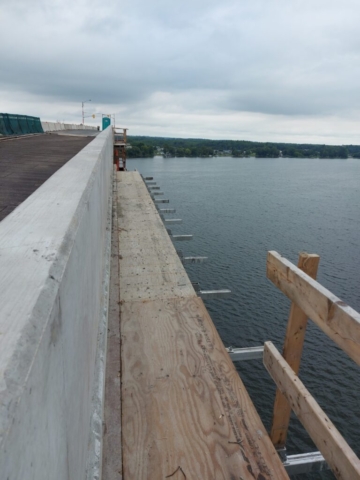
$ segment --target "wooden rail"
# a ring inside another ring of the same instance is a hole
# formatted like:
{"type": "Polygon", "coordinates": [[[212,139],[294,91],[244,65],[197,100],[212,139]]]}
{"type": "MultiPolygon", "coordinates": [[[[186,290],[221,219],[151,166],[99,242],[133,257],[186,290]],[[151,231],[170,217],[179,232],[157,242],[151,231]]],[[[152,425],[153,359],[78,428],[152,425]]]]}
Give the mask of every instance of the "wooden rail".
{"type": "MultiPolygon", "coordinates": [[[[297,375],[299,370],[308,319],[307,316],[295,302],[292,302],[287,327],[283,351],[283,357],[294,371],[297,375]]],[[[291,408],[285,396],[277,388],[273,413],[273,420],[270,438],[277,449],[285,447],[287,435],[291,412],[291,408]]],[[[298,268],[314,279],[316,278],[320,257],[314,254],[308,254],[303,252],[299,254],[298,268]]]]}
{"type": "Polygon", "coordinates": [[[294,302],[298,305],[305,314],[311,319],[360,366],[360,314],[353,309],[297,267],[276,252],[269,251],[267,261],[267,277],[284,293],[294,302]]]}
{"type": "Polygon", "coordinates": [[[271,342],[265,342],[263,362],[265,366],[276,383],[278,388],[275,399],[271,437],[276,449],[285,447],[291,408],[302,423],[332,469],[336,478],[346,480],[360,479],[360,461],[341,435],[302,383],[297,375],[299,369],[308,316],[359,365],[360,363],[360,314],[347,305],[325,288],[315,281],[319,260],[317,255],[300,254],[298,268],[276,252],[269,251],[267,261],[267,277],[284,293],[291,299],[292,303],[282,357],[271,342]]]}
{"type": "Polygon", "coordinates": [[[271,342],[266,342],[264,346],[264,365],[282,393],[287,399],[293,410],[332,469],[337,479],[350,480],[360,479],[360,461],[353,451],[328,417],[305,387],[299,378],[271,342]]]}

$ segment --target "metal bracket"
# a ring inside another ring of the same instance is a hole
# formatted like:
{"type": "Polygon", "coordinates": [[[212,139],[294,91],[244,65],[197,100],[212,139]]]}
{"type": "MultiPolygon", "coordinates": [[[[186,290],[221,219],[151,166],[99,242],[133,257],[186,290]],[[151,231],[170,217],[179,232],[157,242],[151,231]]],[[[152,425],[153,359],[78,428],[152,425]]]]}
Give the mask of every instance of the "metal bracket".
{"type": "Polygon", "coordinates": [[[155,207],[157,208],[160,215],[164,213],[175,213],[176,211],[176,209],[174,208],[163,208],[155,207]]]}
{"type": "Polygon", "coordinates": [[[234,361],[243,360],[262,359],[263,357],[264,346],[257,346],[255,347],[238,348],[228,347],[227,350],[228,351],[230,358],[234,361]]]}
{"type": "Polygon", "coordinates": [[[227,289],[223,289],[221,290],[211,290],[205,291],[201,290],[198,292],[198,296],[204,299],[222,298],[226,298],[230,296],[231,295],[231,291],[227,289]]]}
{"type": "Polygon", "coordinates": [[[201,263],[205,262],[208,258],[209,257],[200,257],[202,256],[194,257],[182,257],[184,256],[180,257],[180,258],[183,264],[190,264],[201,263]]]}
{"type": "Polygon", "coordinates": [[[158,186],[151,186],[147,189],[150,190],[158,190],[161,188],[158,186]]]}
{"type": "Polygon", "coordinates": [[[164,223],[169,224],[182,224],[182,219],[167,219],[163,218],[164,223]]]}
{"type": "Polygon", "coordinates": [[[320,452],[312,452],[310,453],[292,455],[288,455],[286,460],[287,461],[283,462],[285,469],[290,476],[295,475],[309,473],[318,472],[326,470],[330,468],[329,466],[320,452]]]}
{"type": "Polygon", "coordinates": [[[154,199],[154,203],[169,203],[169,199],[154,199]]]}
{"type": "Polygon", "coordinates": [[[176,211],[176,209],[171,208],[159,209],[157,206],[159,214],[166,213],[175,213],[176,211]]]}
{"type": "Polygon", "coordinates": [[[145,181],[149,180],[153,180],[153,177],[144,177],[146,178],[143,177],[145,181]]]}
{"type": "Polygon", "coordinates": [[[194,235],[171,235],[170,233],[170,238],[175,241],[185,241],[192,240],[193,236],[194,235]]]}
{"type": "Polygon", "coordinates": [[[183,252],[180,250],[178,250],[176,251],[180,259],[183,264],[196,263],[202,263],[208,259],[208,257],[184,257],[183,252]]]}

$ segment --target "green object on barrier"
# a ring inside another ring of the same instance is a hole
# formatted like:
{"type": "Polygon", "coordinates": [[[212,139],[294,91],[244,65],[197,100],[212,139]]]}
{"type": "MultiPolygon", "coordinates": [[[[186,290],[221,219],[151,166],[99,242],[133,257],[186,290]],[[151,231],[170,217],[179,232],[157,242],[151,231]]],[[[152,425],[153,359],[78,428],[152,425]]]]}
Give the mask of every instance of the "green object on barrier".
{"type": "Polygon", "coordinates": [[[9,123],[12,131],[14,132],[12,133],[16,135],[20,135],[24,132],[21,131],[21,128],[18,119],[18,115],[8,114],[9,123]]]}
{"type": "Polygon", "coordinates": [[[106,116],[103,116],[102,119],[102,130],[104,130],[108,127],[110,126],[111,122],[111,118],[106,116]]]}
{"type": "Polygon", "coordinates": [[[28,117],[27,120],[28,126],[28,130],[32,133],[37,133],[36,131],[34,119],[33,117],[28,117]]]}
{"type": "Polygon", "coordinates": [[[44,133],[44,131],[42,126],[41,121],[39,117],[32,117],[34,118],[35,128],[38,134],[39,133],[44,133]]]}
{"type": "Polygon", "coordinates": [[[26,116],[20,116],[19,114],[18,118],[18,122],[20,126],[23,135],[29,131],[29,128],[26,116]]]}
{"type": "Polygon", "coordinates": [[[10,135],[10,132],[8,131],[8,127],[6,119],[4,115],[5,114],[0,114],[0,134],[3,135],[10,135]]]}
{"type": "Polygon", "coordinates": [[[9,114],[5,113],[0,113],[0,135],[8,136],[15,135],[20,135],[36,133],[44,133],[41,122],[39,117],[35,117],[24,115],[9,114]]]}

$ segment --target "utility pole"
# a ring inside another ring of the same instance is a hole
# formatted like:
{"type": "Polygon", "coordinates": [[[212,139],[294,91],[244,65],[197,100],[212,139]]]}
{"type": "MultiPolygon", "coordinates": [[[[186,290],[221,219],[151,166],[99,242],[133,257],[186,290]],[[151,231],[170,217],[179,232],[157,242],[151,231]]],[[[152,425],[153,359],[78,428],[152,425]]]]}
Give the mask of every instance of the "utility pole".
{"type": "Polygon", "coordinates": [[[82,101],[82,123],[84,126],[84,104],[87,102],[91,102],[91,99],[84,101],[82,101]]]}

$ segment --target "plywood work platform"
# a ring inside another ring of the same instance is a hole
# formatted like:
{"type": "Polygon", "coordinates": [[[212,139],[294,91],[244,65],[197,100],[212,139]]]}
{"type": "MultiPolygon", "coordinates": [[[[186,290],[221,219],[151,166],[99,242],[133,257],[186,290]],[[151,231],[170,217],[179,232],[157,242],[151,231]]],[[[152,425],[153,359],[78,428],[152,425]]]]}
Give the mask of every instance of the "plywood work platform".
{"type": "Polygon", "coordinates": [[[159,480],[167,478],[174,480],[223,479],[280,480],[288,477],[263,425],[202,301],[196,294],[141,177],[138,172],[118,172],[117,176],[120,285],[120,323],[121,345],[122,462],[124,480],[159,480]]]}

